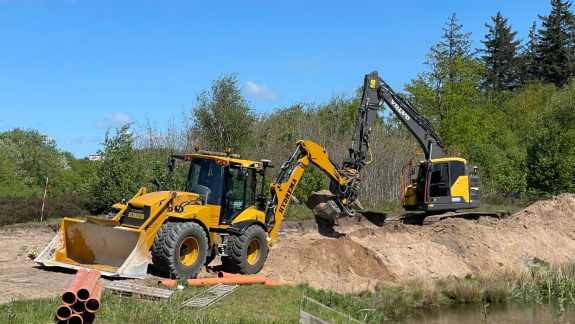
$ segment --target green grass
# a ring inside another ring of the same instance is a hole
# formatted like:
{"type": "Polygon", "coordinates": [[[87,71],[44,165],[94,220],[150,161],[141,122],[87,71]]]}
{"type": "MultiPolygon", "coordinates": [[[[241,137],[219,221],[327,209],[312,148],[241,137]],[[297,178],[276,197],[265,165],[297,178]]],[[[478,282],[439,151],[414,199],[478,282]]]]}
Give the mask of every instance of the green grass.
{"type": "MultiPolygon", "coordinates": [[[[0,226],[0,228],[5,227],[3,228],[12,227],[40,227],[45,226],[60,225],[62,222],[63,218],[53,217],[54,218],[49,218],[42,221],[39,220],[27,222],[11,224],[3,226],[0,226]]],[[[75,219],[83,220],[87,220],[86,219],[85,215],[84,217],[76,217],[75,219]]]]}
{"type": "MultiPolygon", "coordinates": [[[[257,286],[241,286],[235,291],[209,307],[205,310],[198,310],[188,307],[180,308],[181,303],[208,288],[187,287],[181,292],[177,292],[171,301],[163,302],[148,301],[135,298],[106,294],[102,298],[102,307],[97,314],[95,323],[163,323],[167,324],[186,323],[204,323],[204,318],[206,323],[297,323],[299,316],[299,299],[301,295],[301,289],[293,287],[279,287],[257,286]]],[[[14,301],[6,305],[0,306],[0,323],[50,323],[55,315],[55,311],[60,303],[58,298],[21,301],[14,301]]]]}
{"type": "MultiPolygon", "coordinates": [[[[540,262],[538,267],[525,268],[519,266],[505,269],[503,273],[476,277],[457,278],[453,277],[437,280],[433,280],[421,277],[408,280],[398,287],[379,285],[372,291],[365,291],[355,294],[342,294],[327,290],[315,290],[307,285],[274,287],[257,285],[241,286],[231,294],[218,301],[204,311],[186,307],[180,308],[182,302],[208,288],[187,287],[181,292],[177,292],[171,301],[157,302],[106,294],[102,298],[102,307],[97,316],[96,323],[167,323],[171,324],[188,323],[298,323],[300,306],[309,313],[336,324],[347,323],[347,314],[368,324],[372,324],[400,320],[417,312],[447,305],[472,303],[479,304],[483,302],[492,303],[502,302],[512,298],[538,300],[552,298],[575,304],[575,265],[570,264],[555,266],[540,262]],[[309,302],[300,301],[304,294],[344,314],[342,315],[309,302]]],[[[58,298],[16,301],[0,306],[0,323],[50,323],[60,302],[58,298]]]]}

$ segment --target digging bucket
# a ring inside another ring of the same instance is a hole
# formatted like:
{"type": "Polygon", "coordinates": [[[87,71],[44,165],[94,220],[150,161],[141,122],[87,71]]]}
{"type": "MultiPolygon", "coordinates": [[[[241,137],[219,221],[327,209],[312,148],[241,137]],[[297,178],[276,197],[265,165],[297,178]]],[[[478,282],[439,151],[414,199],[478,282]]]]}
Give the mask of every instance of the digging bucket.
{"type": "Polygon", "coordinates": [[[108,220],[88,217],[87,222],[75,219],[64,218],[60,229],[58,233],[44,250],[34,261],[45,266],[55,266],[78,270],[84,268],[100,270],[102,276],[110,277],[145,278],[148,264],[148,249],[145,238],[145,231],[121,226],[116,220],[108,220]]]}

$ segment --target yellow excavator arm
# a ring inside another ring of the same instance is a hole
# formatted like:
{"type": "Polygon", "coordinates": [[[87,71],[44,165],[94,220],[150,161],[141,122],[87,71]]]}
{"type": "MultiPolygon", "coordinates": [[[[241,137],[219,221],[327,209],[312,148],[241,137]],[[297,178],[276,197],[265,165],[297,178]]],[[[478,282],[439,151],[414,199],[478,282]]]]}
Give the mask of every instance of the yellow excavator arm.
{"type": "Polygon", "coordinates": [[[274,241],[292,196],[301,178],[310,162],[320,169],[331,179],[330,186],[330,191],[334,196],[328,203],[328,208],[317,215],[325,218],[334,219],[345,216],[354,216],[355,212],[352,206],[358,195],[358,185],[360,181],[359,172],[354,169],[342,169],[330,159],[325,149],[319,145],[311,141],[305,140],[301,140],[296,143],[296,148],[294,152],[288,160],[282,164],[280,172],[276,179],[270,186],[270,190],[272,198],[269,202],[266,213],[266,225],[268,226],[270,243],[274,241]]]}

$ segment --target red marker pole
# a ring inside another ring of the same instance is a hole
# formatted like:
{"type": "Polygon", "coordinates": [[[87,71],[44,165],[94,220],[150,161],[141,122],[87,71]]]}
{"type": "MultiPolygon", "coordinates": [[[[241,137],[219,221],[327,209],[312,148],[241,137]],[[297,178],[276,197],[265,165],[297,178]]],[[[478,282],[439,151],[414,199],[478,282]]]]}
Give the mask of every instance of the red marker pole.
{"type": "Polygon", "coordinates": [[[44,208],[45,204],[46,196],[48,185],[48,181],[49,177],[48,176],[46,182],[45,186],[45,190],[44,194],[42,207],[41,214],[41,221],[43,221],[44,208]]]}

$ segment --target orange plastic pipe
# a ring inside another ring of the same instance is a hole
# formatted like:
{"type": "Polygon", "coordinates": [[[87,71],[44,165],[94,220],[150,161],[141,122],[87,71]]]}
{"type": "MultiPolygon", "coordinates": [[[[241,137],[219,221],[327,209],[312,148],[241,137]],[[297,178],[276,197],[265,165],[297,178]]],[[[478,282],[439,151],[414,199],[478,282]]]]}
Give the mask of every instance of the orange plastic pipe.
{"type": "Polygon", "coordinates": [[[226,272],[220,271],[217,273],[217,277],[220,278],[224,278],[239,277],[243,277],[243,275],[239,274],[228,273],[226,272]]]}
{"type": "Polygon", "coordinates": [[[171,286],[175,286],[176,284],[176,280],[160,280],[162,281],[158,281],[157,286],[159,287],[161,285],[171,286]]]}
{"type": "Polygon", "coordinates": [[[79,314],[73,314],[68,320],[68,324],[83,324],[83,319],[81,315],[79,314]]]}
{"type": "Polygon", "coordinates": [[[80,269],[76,274],[76,275],[69,280],[67,287],[61,298],[63,304],[69,306],[73,305],[77,299],[77,293],[84,281],[88,274],[88,270],[84,269],[80,269]]]}
{"type": "Polygon", "coordinates": [[[86,324],[93,323],[95,319],[96,315],[94,314],[96,313],[86,312],[82,314],[83,322],[86,324]]]}
{"type": "Polygon", "coordinates": [[[100,271],[96,269],[92,269],[88,274],[86,278],[77,293],[77,296],[78,300],[85,302],[90,296],[96,285],[101,276],[101,272],[100,271]]]}
{"type": "Polygon", "coordinates": [[[266,282],[266,278],[263,276],[241,276],[243,277],[220,278],[191,279],[187,280],[188,284],[192,286],[197,286],[214,285],[219,283],[224,284],[263,284],[266,282]]]}
{"type": "Polygon", "coordinates": [[[98,311],[100,309],[101,303],[100,301],[102,292],[102,286],[100,282],[98,282],[89,297],[85,304],[85,308],[87,312],[94,313],[98,311]]]}
{"type": "Polygon", "coordinates": [[[67,305],[62,304],[57,308],[56,315],[56,316],[59,320],[64,321],[68,320],[72,315],[72,309],[67,305]]]}
{"type": "Polygon", "coordinates": [[[72,309],[74,314],[82,314],[85,310],[85,303],[81,301],[77,301],[77,302],[73,304],[72,309]]]}
{"type": "Polygon", "coordinates": [[[269,286],[283,286],[284,284],[282,282],[266,280],[266,283],[265,281],[264,285],[269,286]]]}

